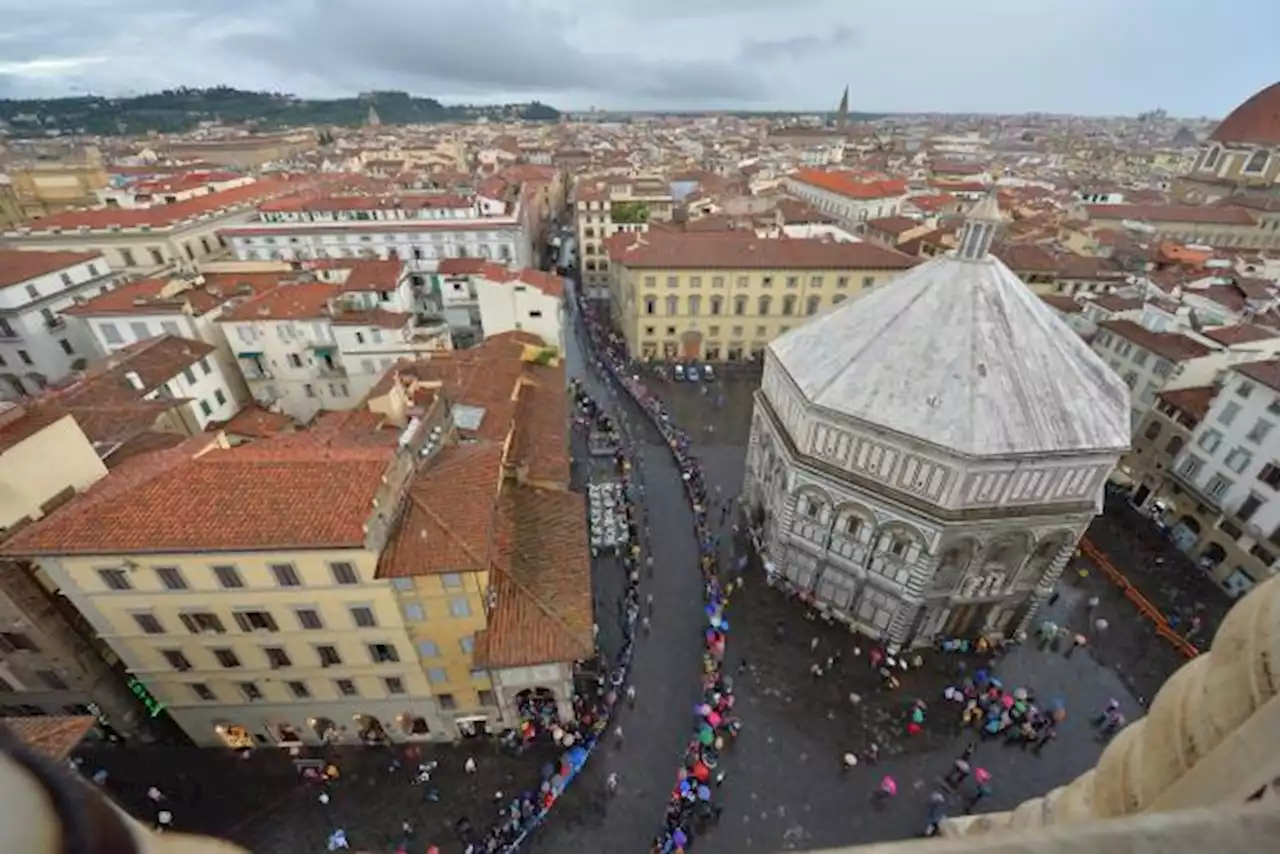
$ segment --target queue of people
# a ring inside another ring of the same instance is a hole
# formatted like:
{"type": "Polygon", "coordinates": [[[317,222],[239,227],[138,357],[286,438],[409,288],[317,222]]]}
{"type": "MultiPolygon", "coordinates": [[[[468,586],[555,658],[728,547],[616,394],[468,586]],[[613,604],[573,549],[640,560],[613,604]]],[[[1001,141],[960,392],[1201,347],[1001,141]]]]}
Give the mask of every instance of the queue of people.
{"type": "Polygon", "coordinates": [[[628,361],[621,340],[597,320],[591,307],[579,299],[578,310],[584,321],[597,368],[617,385],[644,411],[665,441],[677,465],[694,517],[694,532],[699,548],[699,569],[703,577],[704,611],[702,701],[693,710],[690,738],[669,801],[663,826],[656,838],[652,850],[664,852],[684,852],[696,836],[709,828],[720,817],[721,807],[713,801],[713,790],[725,777],[717,770],[721,753],[736,737],[742,724],[733,712],[735,700],[732,677],[722,669],[730,627],[725,613],[737,580],[721,583],[719,538],[714,532],[717,511],[721,525],[728,520],[728,503],[716,508],[694,454],[690,437],[674,422],[660,400],[649,392],[639,377],[628,373],[628,361]]]}

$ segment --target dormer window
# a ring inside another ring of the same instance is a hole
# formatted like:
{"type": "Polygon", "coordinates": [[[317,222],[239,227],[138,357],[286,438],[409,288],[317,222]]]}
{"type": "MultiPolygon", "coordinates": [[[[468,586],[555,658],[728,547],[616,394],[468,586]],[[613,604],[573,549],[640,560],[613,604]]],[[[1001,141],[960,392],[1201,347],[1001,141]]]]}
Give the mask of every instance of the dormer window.
{"type": "Polygon", "coordinates": [[[1266,168],[1269,158],[1269,151],[1260,149],[1253,152],[1244,166],[1242,171],[1246,173],[1255,174],[1261,174],[1266,168]]]}
{"type": "Polygon", "coordinates": [[[1219,146],[1213,144],[1209,149],[1204,156],[1203,162],[1200,169],[1209,170],[1215,169],[1219,161],[1221,150],[1219,146]]]}

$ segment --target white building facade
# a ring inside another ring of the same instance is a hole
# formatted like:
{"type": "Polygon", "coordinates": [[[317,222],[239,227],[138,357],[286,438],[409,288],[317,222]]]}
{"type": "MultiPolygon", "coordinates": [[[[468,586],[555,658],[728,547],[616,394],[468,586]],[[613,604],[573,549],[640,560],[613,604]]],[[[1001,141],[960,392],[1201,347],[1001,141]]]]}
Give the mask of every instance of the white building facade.
{"type": "Polygon", "coordinates": [[[744,491],[769,566],[833,617],[887,643],[906,646],[929,644],[937,637],[1007,636],[1024,628],[1051,591],[1075,546],[1101,505],[1104,482],[1129,440],[1127,387],[988,248],[999,214],[990,200],[972,214],[958,250],[910,271],[889,287],[834,310],[773,341],[766,354],[764,380],[756,398],[744,491]]]}
{"type": "Polygon", "coordinates": [[[113,280],[109,266],[100,254],[90,253],[0,250],[0,399],[14,399],[37,394],[48,385],[61,379],[99,354],[89,331],[81,324],[63,315],[76,301],[110,288],[113,280]]]}
{"type": "Polygon", "coordinates": [[[510,278],[500,281],[478,276],[473,280],[483,336],[488,337],[512,331],[524,331],[538,336],[548,345],[564,353],[564,281],[552,274],[534,270],[524,270],[510,274],[510,278]]]}
{"type": "MultiPolygon", "coordinates": [[[[1227,373],[1208,411],[1174,461],[1171,476],[1201,504],[1216,511],[1218,536],[1233,540],[1242,552],[1275,555],[1280,545],[1280,361],[1270,360],[1237,365],[1227,373]]],[[[1190,514],[1172,521],[1171,537],[1183,551],[1192,552],[1208,532],[1190,514]]],[[[1246,591],[1266,578],[1254,578],[1240,568],[1230,569],[1225,574],[1217,573],[1224,588],[1235,595],[1246,591]]],[[[1198,557],[1202,567],[1213,571],[1227,556],[1225,548],[1211,543],[1198,557]]],[[[1277,562],[1273,556],[1267,569],[1274,574],[1277,562]]]]}
{"type": "Polygon", "coordinates": [[[412,202],[371,197],[347,197],[263,207],[254,222],[221,230],[237,260],[301,260],[355,258],[403,260],[417,274],[434,272],[439,261],[450,258],[475,258],[522,266],[534,263],[531,238],[520,203],[476,198],[423,196],[412,202]]]}

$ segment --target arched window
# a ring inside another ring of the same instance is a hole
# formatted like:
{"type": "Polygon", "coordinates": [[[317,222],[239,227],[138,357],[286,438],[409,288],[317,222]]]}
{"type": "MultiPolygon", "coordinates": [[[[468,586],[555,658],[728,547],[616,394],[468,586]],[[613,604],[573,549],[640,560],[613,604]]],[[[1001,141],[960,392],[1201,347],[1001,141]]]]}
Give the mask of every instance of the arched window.
{"type": "Polygon", "coordinates": [[[1144,432],[1144,435],[1147,440],[1155,440],[1160,434],[1162,427],[1160,422],[1152,420],[1144,432]]]}
{"type": "Polygon", "coordinates": [[[674,316],[678,314],[678,304],[679,300],[677,296],[672,295],[667,297],[666,298],[666,314],[670,316],[674,316]]]}
{"type": "Polygon", "coordinates": [[[1181,451],[1186,441],[1180,436],[1172,436],[1166,446],[1166,453],[1170,456],[1175,456],[1181,451]]]}
{"type": "Polygon", "coordinates": [[[769,313],[771,305],[771,300],[768,295],[758,297],[758,315],[763,316],[767,316],[769,313]]]}

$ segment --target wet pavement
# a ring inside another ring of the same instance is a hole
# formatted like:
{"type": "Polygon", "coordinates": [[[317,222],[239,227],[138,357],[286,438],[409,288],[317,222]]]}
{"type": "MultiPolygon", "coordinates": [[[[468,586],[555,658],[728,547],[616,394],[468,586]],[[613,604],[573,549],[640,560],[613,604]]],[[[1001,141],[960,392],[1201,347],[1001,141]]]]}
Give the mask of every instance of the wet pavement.
{"type": "MultiPolygon", "coordinates": [[[[737,690],[744,727],[740,740],[723,762],[729,776],[721,791],[725,813],[720,825],[696,842],[700,853],[799,850],[891,840],[920,834],[925,826],[929,795],[974,734],[959,731],[959,708],[942,698],[942,688],[958,679],[957,662],[944,655],[930,657],[923,668],[903,674],[898,691],[882,690],[865,657],[871,644],[841,629],[807,621],[802,606],[767,586],[756,570],[730,608],[729,670],[740,673],[737,690]],[[844,772],[839,765],[842,752],[863,750],[873,740],[881,746],[880,762],[844,772]],[[925,733],[908,737],[904,724],[908,707],[917,697],[929,704],[925,733]],[[871,792],[886,773],[896,778],[899,794],[882,812],[871,807],[871,792]],[[822,664],[834,649],[843,649],[841,660],[819,679],[810,675],[810,664],[822,664]]],[[[1094,765],[1103,748],[1089,722],[1110,698],[1118,699],[1130,720],[1143,711],[1129,684],[1148,697],[1147,685],[1160,683],[1182,660],[1138,618],[1132,606],[1102,574],[1093,572],[1062,588],[1058,601],[1043,614],[1061,624],[1084,621],[1089,596],[1100,597],[1095,615],[1109,614],[1113,628],[1092,647],[1070,656],[1029,645],[1013,649],[994,668],[1007,687],[1024,686],[1043,701],[1062,698],[1069,716],[1040,756],[999,741],[979,742],[976,765],[991,771],[993,792],[975,811],[1005,810],[1067,782],[1094,765]]],[[[703,442],[696,450],[710,483],[719,483],[727,496],[739,492],[755,379],[734,377],[705,390],[694,383],[653,383],[675,417],[703,442]]],[[[1132,521],[1109,515],[1097,544],[1107,549],[1132,521]]],[[[952,794],[950,815],[963,811],[962,796],[952,794]]]]}
{"type": "MultiPolygon", "coordinates": [[[[649,525],[655,568],[652,578],[641,576],[640,596],[653,595],[655,607],[651,634],[638,640],[630,677],[638,692],[635,709],[621,708],[622,742],[611,733],[527,847],[535,852],[604,851],[645,851],[658,831],[677,768],[691,730],[693,706],[700,696],[702,593],[692,515],[676,465],[662,440],[633,404],[623,403],[588,366],[578,334],[572,329],[567,333],[566,374],[583,381],[587,391],[626,427],[646,493],[641,523],[649,525]],[[612,771],[620,776],[619,792],[612,796],[605,795],[605,780],[612,771]]],[[[622,580],[597,580],[596,591],[601,598],[601,637],[614,630],[603,623],[616,615],[615,603],[608,598],[622,592],[622,580]]]]}

